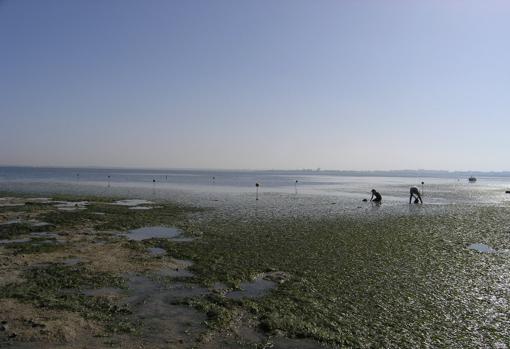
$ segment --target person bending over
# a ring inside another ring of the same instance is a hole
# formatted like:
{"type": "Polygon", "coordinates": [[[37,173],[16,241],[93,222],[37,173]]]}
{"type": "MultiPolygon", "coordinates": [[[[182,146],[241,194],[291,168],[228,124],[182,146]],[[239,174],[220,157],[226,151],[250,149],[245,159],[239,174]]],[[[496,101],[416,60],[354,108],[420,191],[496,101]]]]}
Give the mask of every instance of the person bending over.
{"type": "Polygon", "coordinates": [[[423,202],[418,188],[414,186],[410,188],[410,192],[409,203],[410,205],[413,198],[415,199],[414,203],[418,203],[419,202],[423,204],[423,202]]]}
{"type": "Polygon", "coordinates": [[[382,201],[382,197],[381,194],[374,189],[372,189],[371,192],[372,195],[370,201],[374,202],[379,203],[382,201]]]}

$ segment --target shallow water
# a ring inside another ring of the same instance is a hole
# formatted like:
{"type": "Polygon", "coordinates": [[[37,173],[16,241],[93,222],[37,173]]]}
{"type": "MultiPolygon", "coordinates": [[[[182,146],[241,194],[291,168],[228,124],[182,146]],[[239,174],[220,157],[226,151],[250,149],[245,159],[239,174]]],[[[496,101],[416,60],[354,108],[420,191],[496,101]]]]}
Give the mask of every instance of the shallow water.
{"type": "Polygon", "coordinates": [[[263,296],[267,294],[270,290],[275,288],[277,285],[275,282],[266,280],[260,276],[251,282],[245,282],[240,284],[240,290],[232,291],[227,293],[225,297],[235,299],[248,298],[255,298],[263,296]]]}
{"type": "Polygon", "coordinates": [[[68,266],[73,266],[83,262],[82,259],[78,258],[70,258],[63,260],[62,263],[68,266]]]}
{"type": "Polygon", "coordinates": [[[480,243],[473,243],[468,246],[468,249],[470,249],[483,253],[495,253],[496,251],[491,247],[487,245],[480,243]]]}
{"type": "Polygon", "coordinates": [[[55,202],[54,206],[59,210],[64,211],[73,211],[84,210],[89,203],[86,201],[69,202],[67,201],[58,201],[60,202],[55,202]]]}
{"type": "Polygon", "coordinates": [[[0,201],[0,207],[16,207],[23,206],[26,205],[22,203],[16,204],[18,203],[1,203],[0,201]]]}
{"type": "Polygon", "coordinates": [[[153,209],[153,207],[143,206],[135,206],[133,207],[129,207],[130,210],[149,210],[153,209]]]}
{"type": "Polygon", "coordinates": [[[166,268],[161,270],[157,272],[158,275],[163,276],[177,278],[185,277],[183,278],[195,276],[194,275],[194,274],[188,270],[193,264],[194,263],[190,260],[172,258],[172,260],[175,264],[179,266],[180,267],[172,268],[166,268]]]}
{"type": "Polygon", "coordinates": [[[132,319],[138,323],[142,318],[139,331],[141,336],[148,347],[161,347],[162,342],[169,347],[174,347],[183,338],[192,343],[200,333],[205,332],[206,328],[204,323],[206,315],[190,307],[175,304],[176,300],[180,300],[186,297],[198,296],[206,294],[208,290],[198,287],[186,286],[180,283],[173,284],[169,287],[161,285],[144,276],[133,274],[126,275],[128,281],[127,298],[121,301],[132,309],[132,319]]]}
{"type": "Polygon", "coordinates": [[[1,225],[21,224],[27,224],[32,226],[35,227],[49,226],[52,225],[52,224],[31,219],[27,220],[21,219],[22,218],[18,218],[11,220],[1,223],[0,224],[1,225]]]}
{"type": "Polygon", "coordinates": [[[183,259],[172,258],[172,262],[173,260],[176,264],[181,265],[185,268],[188,268],[192,266],[193,264],[193,262],[191,260],[183,259]]]}
{"type": "Polygon", "coordinates": [[[183,268],[171,268],[167,269],[163,269],[157,272],[158,275],[161,276],[175,278],[183,278],[192,277],[194,274],[188,270],[187,270],[183,268]]]}
{"type": "Polygon", "coordinates": [[[119,200],[113,203],[116,205],[133,207],[133,208],[140,205],[153,204],[153,202],[147,200],[141,199],[128,199],[124,200],[119,200]]]}
{"type": "Polygon", "coordinates": [[[167,284],[163,285],[143,275],[129,274],[131,275],[127,275],[128,283],[128,294],[129,296],[126,300],[127,303],[137,303],[148,297],[155,297],[159,295],[163,296],[167,300],[176,300],[184,298],[202,296],[210,293],[208,289],[192,284],[187,284],[179,282],[175,282],[168,285],[167,284]]]}
{"type": "Polygon", "coordinates": [[[39,203],[46,204],[55,202],[51,199],[46,197],[37,197],[35,198],[30,198],[26,199],[26,202],[33,203],[39,203]]]}
{"type": "Polygon", "coordinates": [[[165,249],[157,247],[149,247],[151,248],[147,248],[147,250],[151,255],[158,256],[166,255],[166,253],[167,253],[165,249]]]}
{"type": "MultiPolygon", "coordinates": [[[[441,177],[420,177],[416,175],[387,176],[383,177],[374,175],[350,176],[332,172],[231,171],[172,171],[85,169],[46,169],[0,168],[0,190],[11,190],[25,192],[36,192],[42,195],[59,193],[89,195],[121,196],[134,199],[125,201],[130,207],[136,207],[146,201],[168,200],[204,207],[214,207],[227,213],[253,216],[336,215],[341,214],[382,216],[390,214],[426,214],[440,212],[445,205],[510,205],[510,196],[504,192],[510,187],[510,177],[478,177],[477,183],[468,183],[467,178],[457,178],[445,172],[441,177]],[[419,208],[411,208],[408,203],[410,186],[418,186],[423,192],[424,205],[419,208]],[[376,189],[383,195],[383,204],[377,208],[369,202],[365,203],[361,199],[368,199],[372,188],[376,189]],[[261,184],[259,191],[259,201],[255,200],[255,182],[261,184]],[[76,172],[80,172],[80,181],[76,181],[76,172]],[[108,187],[106,177],[111,176],[108,187]],[[421,181],[426,182],[422,188],[421,181]]],[[[62,208],[73,211],[73,207],[62,208]]]]}
{"type": "Polygon", "coordinates": [[[48,226],[52,225],[51,223],[43,222],[35,222],[31,224],[33,227],[37,227],[48,226]]]}
{"type": "Polygon", "coordinates": [[[131,230],[125,235],[129,240],[140,241],[155,238],[161,238],[170,239],[179,237],[183,232],[176,228],[170,227],[156,226],[154,227],[147,227],[131,230]]]}

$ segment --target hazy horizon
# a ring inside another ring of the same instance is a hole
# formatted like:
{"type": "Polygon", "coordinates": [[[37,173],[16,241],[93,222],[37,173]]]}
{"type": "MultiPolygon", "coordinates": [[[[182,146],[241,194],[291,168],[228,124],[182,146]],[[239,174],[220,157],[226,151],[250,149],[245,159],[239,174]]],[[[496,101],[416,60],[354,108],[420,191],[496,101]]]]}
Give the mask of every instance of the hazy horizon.
{"type": "Polygon", "coordinates": [[[461,170],[427,169],[389,169],[385,170],[377,169],[360,170],[350,169],[307,168],[261,168],[257,169],[249,168],[202,168],[198,167],[194,168],[176,167],[133,167],[119,166],[115,167],[109,166],[56,166],[16,165],[4,165],[0,164],[0,168],[16,168],[70,170],[76,169],[89,170],[96,170],[147,171],[185,171],[208,172],[290,172],[313,173],[317,172],[324,173],[334,173],[336,172],[344,174],[355,173],[374,174],[393,174],[397,175],[402,174],[420,174],[428,176],[436,174],[479,174],[496,175],[501,174],[506,176],[510,174],[510,171],[503,170],[499,171],[461,170]]]}
{"type": "Polygon", "coordinates": [[[510,97],[510,48],[508,44],[510,3],[498,0],[484,1],[341,1],[327,0],[316,2],[300,0],[262,1],[126,1],[0,0],[0,165],[5,166],[257,170],[299,170],[304,168],[346,171],[381,171],[411,169],[442,169],[448,171],[510,171],[510,164],[504,163],[510,144],[510,97]]]}

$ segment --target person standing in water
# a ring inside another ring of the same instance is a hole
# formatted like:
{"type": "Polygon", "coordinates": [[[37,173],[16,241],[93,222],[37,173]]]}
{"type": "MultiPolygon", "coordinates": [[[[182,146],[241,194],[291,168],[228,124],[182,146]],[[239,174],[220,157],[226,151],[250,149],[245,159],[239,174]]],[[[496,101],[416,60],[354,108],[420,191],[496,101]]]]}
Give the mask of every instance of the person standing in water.
{"type": "Polygon", "coordinates": [[[374,202],[379,203],[382,201],[382,198],[381,194],[374,189],[371,190],[372,195],[370,201],[374,202]]]}
{"type": "Polygon", "coordinates": [[[410,203],[411,205],[412,198],[415,198],[415,203],[418,203],[418,201],[423,204],[423,203],[419,190],[416,186],[412,186],[410,189],[409,205],[410,203]]]}

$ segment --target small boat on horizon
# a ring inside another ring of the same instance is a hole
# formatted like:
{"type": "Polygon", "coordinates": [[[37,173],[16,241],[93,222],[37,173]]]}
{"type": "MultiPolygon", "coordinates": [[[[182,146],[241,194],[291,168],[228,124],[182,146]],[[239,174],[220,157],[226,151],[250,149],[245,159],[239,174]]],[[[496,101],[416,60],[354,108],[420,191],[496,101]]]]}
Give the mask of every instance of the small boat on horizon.
{"type": "Polygon", "coordinates": [[[468,181],[472,183],[476,182],[477,181],[476,177],[472,176],[470,177],[469,177],[468,181]]]}

